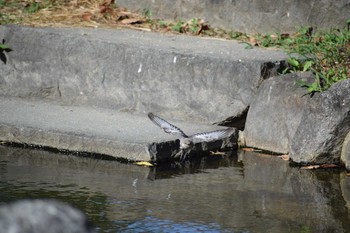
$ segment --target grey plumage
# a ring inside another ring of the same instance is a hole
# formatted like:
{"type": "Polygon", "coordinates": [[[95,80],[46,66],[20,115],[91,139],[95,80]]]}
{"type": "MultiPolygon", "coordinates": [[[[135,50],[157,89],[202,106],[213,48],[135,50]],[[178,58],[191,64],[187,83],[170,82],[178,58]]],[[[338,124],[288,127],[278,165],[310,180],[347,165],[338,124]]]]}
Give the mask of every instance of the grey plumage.
{"type": "Polygon", "coordinates": [[[230,136],[234,131],[234,129],[232,128],[226,128],[228,129],[217,130],[208,132],[198,133],[191,136],[189,136],[193,139],[197,139],[201,141],[211,141],[221,139],[230,136]]]}
{"type": "Polygon", "coordinates": [[[175,135],[180,136],[180,151],[174,157],[180,157],[181,160],[185,159],[186,157],[190,152],[194,145],[194,143],[205,141],[207,142],[224,138],[229,136],[234,132],[234,128],[229,128],[225,129],[199,133],[195,134],[189,136],[182,131],[181,129],[176,126],[157,116],[150,112],[148,116],[152,122],[161,128],[167,133],[175,135]]]}
{"type": "Polygon", "coordinates": [[[188,137],[182,130],[175,126],[163,119],[157,116],[150,112],[149,114],[148,112],[148,116],[152,122],[159,126],[161,128],[167,133],[169,133],[175,135],[179,135],[179,136],[187,138],[188,137]]]}

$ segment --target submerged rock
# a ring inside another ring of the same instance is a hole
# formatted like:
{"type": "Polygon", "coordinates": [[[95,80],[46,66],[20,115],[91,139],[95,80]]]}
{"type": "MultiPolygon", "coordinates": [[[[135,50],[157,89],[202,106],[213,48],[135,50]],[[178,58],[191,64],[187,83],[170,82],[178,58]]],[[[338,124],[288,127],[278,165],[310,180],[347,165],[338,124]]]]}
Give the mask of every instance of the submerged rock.
{"type": "Polygon", "coordinates": [[[63,203],[51,200],[24,200],[0,206],[0,232],[23,233],[59,233],[63,232],[68,233],[91,233],[95,232],[85,216],[81,211],[63,203]]]}

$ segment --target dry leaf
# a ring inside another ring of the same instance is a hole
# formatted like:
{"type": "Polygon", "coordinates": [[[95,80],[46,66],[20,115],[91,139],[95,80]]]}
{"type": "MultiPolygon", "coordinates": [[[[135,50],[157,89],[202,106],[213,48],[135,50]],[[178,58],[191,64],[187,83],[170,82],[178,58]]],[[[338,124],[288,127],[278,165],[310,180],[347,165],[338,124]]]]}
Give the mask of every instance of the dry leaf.
{"type": "Polygon", "coordinates": [[[138,18],[138,14],[132,13],[133,12],[123,11],[119,11],[118,14],[120,17],[127,18],[138,18]]]}
{"type": "Polygon", "coordinates": [[[258,153],[260,154],[255,154],[259,157],[275,157],[275,156],[268,154],[258,153]]]}
{"type": "Polygon", "coordinates": [[[323,164],[319,166],[322,168],[338,168],[339,166],[335,164],[323,164]]]}
{"type": "Polygon", "coordinates": [[[279,36],[283,39],[285,39],[291,36],[290,35],[289,33],[283,33],[279,36]]]}
{"type": "Polygon", "coordinates": [[[88,21],[90,21],[92,16],[92,13],[90,12],[85,12],[82,16],[83,20],[88,21]]]}
{"type": "Polygon", "coordinates": [[[109,7],[104,5],[100,5],[100,13],[103,13],[101,14],[105,13],[106,13],[106,12],[109,8],[109,7]]]}
{"type": "Polygon", "coordinates": [[[245,148],[241,148],[241,150],[249,152],[260,152],[263,150],[260,150],[252,148],[244,147],[245,148]]]}
{"type": "Polygon", "coordinates": [[[251,44],[253,46],[257,46],[258,44],[258,42],[256,38],[252,37],[250,37],[249,40],[249,44],[251,44]]]}
{"type": "Polygon", "coordinates": [[[126,24],[135,24],[144,22],[144,20],[140,18],[127,18],[129,19],[124,19],[120,21],[121,23],[126,24]]]}
{"type": "Polygon", "coordinates": [[[312,165],[301,167],[302,170],[309,170],[323,168],[338,168],[339,166],[335,164],[322,164],[320,165],[312,165]]]}
{"type": "Polygon", "coordinates": [[[210,150],[210,155],[225,155],[225,153],[223,152],[215,151],[217,152],[211,151],[210,150]]]}
{"type": "Polygon", "coordinates": [[[320,165],[307,165],[309,166],[304,166],[299,169],[305,170],[309,170],[316,169],[320,168],[320,165]]]}
{"type": "Polygon", "coordinates": [[[285,154],[287,155],[283,155],[277,156],[280,158],[286,161],[289,161],[290,158],[289,155],[285,154]]]}
{"type": "Polygon", "coordinates": [[[149,167],[154,166],[154,165],[148,162],[144,161],[139,161],[141,162],[135,162],[136,165],[149,167]]]}

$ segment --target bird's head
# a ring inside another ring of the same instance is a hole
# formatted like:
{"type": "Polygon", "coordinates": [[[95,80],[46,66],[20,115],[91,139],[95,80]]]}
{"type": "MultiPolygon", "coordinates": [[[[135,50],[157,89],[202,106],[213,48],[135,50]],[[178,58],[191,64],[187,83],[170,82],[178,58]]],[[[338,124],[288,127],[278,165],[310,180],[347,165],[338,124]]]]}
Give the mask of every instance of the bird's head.
{"type": "Polygon", "coordinates": [[[193,141],[191,139],[187,138],[181,138],[180,141],[180,149],[183,150],[188,150],[192,149],[192,148],[194,145],[193,141]]]}

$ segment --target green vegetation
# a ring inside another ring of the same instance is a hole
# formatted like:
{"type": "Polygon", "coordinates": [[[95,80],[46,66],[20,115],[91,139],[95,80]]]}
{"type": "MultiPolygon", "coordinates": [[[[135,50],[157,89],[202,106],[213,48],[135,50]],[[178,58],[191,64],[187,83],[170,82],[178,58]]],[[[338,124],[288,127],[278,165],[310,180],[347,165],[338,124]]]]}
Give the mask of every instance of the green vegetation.
{"type": "Polygon", "coordinates": [[[146,22],[150,23],[151,21],[152,23],[152,13],[150,9],[149,8],[145,8],[144,10],[143,8],[142,15],[146,18],[146,22]]]}
{"type": "Polygon", "coordinates": [[[3,50],[3,51],[10,50],[10,49],[6,44],[2,43],[0,43],[0,51],[3,50]]]}
{"type": "Polygon", "coordinates": [[[178,22],[170,27],[171,29],[172,30],[176,32],[182,33],[183,32],[182,28],[183,28],[184,21],[180,20],[178,22]]]}
{"type": "MultiPolygon", "coordinates": [[[[8,24],[13,23],[19,18],[16,17],[11,17],[11,14],[5,11],[5,14],[2,10],[0,13],[0,25],[4,24],[8,24]]],[[[5,0],[0,0],[0,9],[13,8],[17,7],[17,5],[15,4],[10,4],[5,0]]]]}
{"type": "Polygon", "coordinates": [[[310,227],[306,226],[302,226],[301,230],[299,231],[302,233],[310,233],[311,231],[310,227]]]}
{"type": "MultiPolygon", "coordinates": [[[[250,35],[240,32],[226,31],[222,29],[211,28],[202,20],[194,18],[186,22],[181,19],[174,23],[165,23],[165,21],[152,21],[157,25],[152,28],[170,28],[171,31],[178,33],[193,35],[211,36],[238,40],[245,44],[247,49],[255,47],[273,47],[280,48],[287,52],[290,56],[288,60],[289,67],[283,71],[283,73],[298,72],[298,71],[307,72],[312,72],[315,76],[315,82],[309,83],[299,80],[297,84],[306,88],[311,93],[327,90],[332,84],[350,77],[350,33],[349,28],[339,29],[332,29],[325,31],[318,31],[314,33],[312,28],[302,27],[294,34],[280,33],[265,35],[260,34],[250,35]]],[[[349,19],[348,25],[350,25],[349,19]]]]}
{"type": "Polygon", "coordinates": [[[170,23],[166,24],[170,27],[171,30],[175,32],[193,35],[198,35],[203,34],[201,35],[206,35],[210,36],[209,33],[210,32],[209,28],[207,24],[205,24],[204,20],[198,19],[199,18],[194,18],[186,22],[187,21],[181,19],[174,23],[170,23]]]}
{"type": "Polygon", "coordinates": [[[0,8],[2,12],[0,12],[0,25],[17,23],[21,23],[21,22],[26,16],[26,14],[34,14],[38,12],[39,10],[43,9],[47,9],[54,6],[54,0],[33,1],[27,0],[29,1],[13,0],[0,0],[0,8]]]}
{"type": "Polygon", "coordinates": [[[5,53],[7,52],[11,52],[12,50],[9,46],[5,44],[5,40],[1,40],[3,41],[0,44],[0,60],[5,64],[7,63],[7,59],[5,53]]]}
{"type": "Polygon", "coordinates": [[[39,11],[40,9],[45,8],[42,6],[44,5],[38,2],[31,2],[33,3],[29,3],[27,6],[27,7],[24,8],[24,12],[29,13],[35,13],[39,11]]]}
{"type": "Polygon", "coordinates": [[[315,81],[312,83],[308,83],[301,81],[297,82],[300,85],[307,88],[310,93],[327,90],[332,84],[350,77],[350,31],[347,29],[333,29],[325,31],[318,31],[314,34],[312,28],[302,27],[298,32],[293,35],[283,34],[278,34],[273,36],[269,35],[262,36],[258,35],[256,38],[258,45],[262,47],[278,47],[284,49],[290,56],[288,62],[290,66],[283,73],[302,71],[310,71],[315,74],[315,81]]]}

